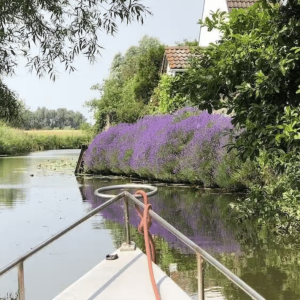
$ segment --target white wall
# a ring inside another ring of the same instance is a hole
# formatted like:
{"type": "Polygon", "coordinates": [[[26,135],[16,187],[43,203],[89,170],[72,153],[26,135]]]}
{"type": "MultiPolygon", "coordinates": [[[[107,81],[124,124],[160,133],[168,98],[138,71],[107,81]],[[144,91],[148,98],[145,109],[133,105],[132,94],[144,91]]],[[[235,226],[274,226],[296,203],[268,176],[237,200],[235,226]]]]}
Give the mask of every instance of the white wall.
{"type": "Polygon", "coordinates": [[[187,72],[186,71],[186,69],[171,69],[169,64],[168,62],[167,71],[166,69],[166,74],[170,76],[176,76],[176,74],[181,73],[187,72]]]}
{"type": "Polygon", "coordinates": [[[171,76],[175,76],[176,75],[174,71],[174,70],[171,69],[169,64],[168,62],[166,74],[171,76]]]}
{"type": "MultiPolygon", "coordinates": [[[[227,1],[225,0],[204,0],[204,4],[203,15],[202,20],[204,21],[206,17],[210,17],[210,15],[211,11],[215,12],[219,9],[221,10],[219,11],[224,11],[228,12],[227,1]]],[[[208,32],[207,27],[202,27],[201,30],[200,35],[199,46],[207,47],[210,43],[213,43],[220,39],[220,34],[218,30],[215,30],[208,32]]]]}

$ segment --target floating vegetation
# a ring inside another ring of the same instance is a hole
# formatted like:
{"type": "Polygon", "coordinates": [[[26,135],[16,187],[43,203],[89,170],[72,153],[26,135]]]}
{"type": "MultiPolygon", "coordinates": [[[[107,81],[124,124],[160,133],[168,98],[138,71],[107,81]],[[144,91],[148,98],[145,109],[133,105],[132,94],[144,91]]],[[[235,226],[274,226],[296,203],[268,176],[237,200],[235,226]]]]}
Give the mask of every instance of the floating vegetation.
{"type": "Polygon", "coordinates": [[[47,160],[42,163],[38,164],[37,167],[40,170],[49,170],[57,172],[67,172],[71,171],[74,172],[76,164],[77,163],[75,159],[61,159],[57,160],[47,160]]]}

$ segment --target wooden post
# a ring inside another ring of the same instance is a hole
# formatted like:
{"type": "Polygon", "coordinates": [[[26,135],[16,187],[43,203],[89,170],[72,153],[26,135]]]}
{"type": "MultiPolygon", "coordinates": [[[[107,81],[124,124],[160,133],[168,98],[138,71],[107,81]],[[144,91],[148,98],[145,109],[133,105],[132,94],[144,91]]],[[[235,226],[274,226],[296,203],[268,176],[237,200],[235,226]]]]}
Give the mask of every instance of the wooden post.
{"type": "Polygon", "coordinates": [[[75,175],[78,174],[82,173],[81,166],[83,162],[83,158],[84,154],[88,147],[87,145],[82,145],[81,147],[81,151],[79,156],[75,170],[75,175]]]}
{"type": "Polygon", "coordinates": [[[200,254],[197,253],[197,265],[198,283],[198,300],[203,300],[205,299],[204,292],[204,275],[203,264],[203,260],[200,254]]]}
{"type": "Polygon", "coordinates": [[[25,300],[25,288],[24,275],[24,271],[23,260],[18,266],[18,286],[19,300],[25,300]]]}

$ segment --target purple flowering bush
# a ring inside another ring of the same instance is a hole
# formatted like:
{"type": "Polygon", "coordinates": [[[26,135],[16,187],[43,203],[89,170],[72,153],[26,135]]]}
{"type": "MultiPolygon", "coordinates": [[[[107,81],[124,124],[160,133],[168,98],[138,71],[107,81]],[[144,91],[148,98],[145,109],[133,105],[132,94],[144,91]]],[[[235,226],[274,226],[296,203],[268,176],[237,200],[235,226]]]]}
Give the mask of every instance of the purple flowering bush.
{"type": "Polygon", "coordinates": [[[229,141],[229,137],[224,135],[225,131],[233,128],[230,117],[217,114],[210,114],[206,111],[201,111],[191,108],[187,108],[170,115],[147,116],[133,124],[120,124],[96,136],[86,152],[85,165],[86,169],[95,173],[108,174],[131,175],[176,182],[188,182],[200,184],[207,186],[217,186],[229,188],[238,185],[237,180],[232,180],[232,174],[240,164],[234,154],[227,154],[225,146],[229,141]]]}

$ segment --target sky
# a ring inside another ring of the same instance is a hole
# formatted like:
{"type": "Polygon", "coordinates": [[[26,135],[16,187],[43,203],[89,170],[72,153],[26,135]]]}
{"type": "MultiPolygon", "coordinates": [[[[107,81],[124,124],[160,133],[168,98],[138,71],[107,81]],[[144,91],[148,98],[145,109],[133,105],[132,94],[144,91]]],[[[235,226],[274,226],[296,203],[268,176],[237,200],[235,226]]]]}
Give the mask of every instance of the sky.
{"type": "Polygon", "coordinates": [[[39,107],[45,107],[49,109],[66,108],[81,112],[92,122],[92,113],[89,113],[87,108],[82,107],[86,101],[99,97],[99,92],[90,90],[90,87],[97,83],[101,83],[108,76],[111,63],[115,54],[119,52],[125,53],[128,48],[133,45],[137,45],[139,40],[145,35],[159,38],[161,42],[169,46],[175,45],[175,43],[186,39],[190,40],[199,39],[200,26],[197,24],[202,14],[203,0],[145,0],[141,2],[149,8],[154,15],[145,17],[144,26],[137,22],[127,25],[121,23],[118,33],[113,37],[104,34],[100,36],[99,42],[104,48],[96,63],[91,64],[83,57],[78,57],[75,62],[76,71],[70,74],[67,72],[61,72],[55,82],[52,81],[47,77],[39,79],[33,72],[32,75],[22,62],[17,68],[14,76],[2,78],[8,87],[17,93],[20,99],[24,100],[26,104],[31,110],[35,110],[39,107]]]}

